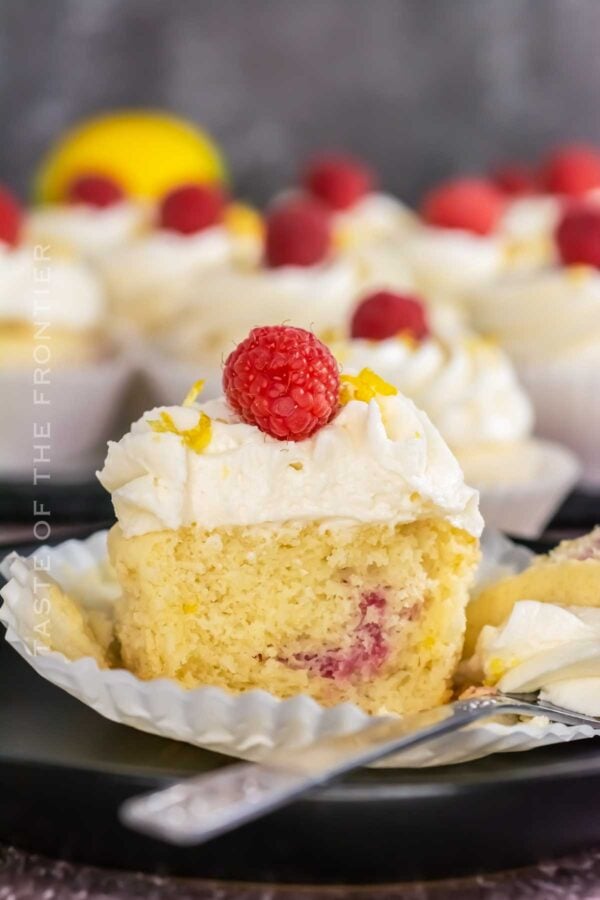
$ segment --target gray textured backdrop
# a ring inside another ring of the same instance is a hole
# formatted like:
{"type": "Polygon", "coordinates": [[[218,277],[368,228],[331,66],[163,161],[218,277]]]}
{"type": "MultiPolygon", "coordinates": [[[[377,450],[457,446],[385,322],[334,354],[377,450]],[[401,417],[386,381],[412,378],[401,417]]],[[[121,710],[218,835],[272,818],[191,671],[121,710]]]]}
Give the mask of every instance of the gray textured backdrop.
{"type": "Polygon", "coordinates": [[[412,199],[433,178],[459,169],[472,169],[514,154],[533,155],[551,142],[570,135],[600,140],[600,0],[122,0],[0,0],[0,64],[2,115],[0,175],[25,191],[31,170],[51,137],[80,116],[115,106],[163,105],[204,123],[224,145],[242,193],[258,200],[292,177],[297,161],[320,145],[345,146],[372,159],[381,169],[385,185],[412,199]]]}

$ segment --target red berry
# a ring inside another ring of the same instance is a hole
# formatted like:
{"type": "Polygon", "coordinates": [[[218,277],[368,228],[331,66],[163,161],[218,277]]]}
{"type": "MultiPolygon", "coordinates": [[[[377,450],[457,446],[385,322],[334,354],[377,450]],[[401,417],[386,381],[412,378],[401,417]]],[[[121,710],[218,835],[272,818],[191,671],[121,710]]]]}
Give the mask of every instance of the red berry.
{"type": "Polygon", "coordinates": [[[302,180],[305,189],[333,210],[342,210],[349,209],[373,189],[375,181],[374,174],[368,166],[348,155],[340,154],[329,154],[317,158],[309,164],[304,173],[302,180]]]}
{"type": "Polygon", "coordinates": [[[100,208],[106,208],[122,201],[125,196],[125,192],[118,182],[112,178],[101,174],[90,174],[77,177],[69,184],[67,191],[67,200],[74,204],[83,204],[100,208]]]}
{"type": "Polygon", "coordinates": [[[297,200],[275,207],[268,216],[266,222],[265,247],[265,264],[272,268],[284,266],[310,266],[322,262],[329,253],[331,246],[331,229],[329,215],[321,205],[311,200],[297,200]]]}
{"type": "Polygon", "coordinates": [[[532,168],[524,164],[516,163],[511,163],[499,167],[493,171],[491,177],[496,187],[505,194],[511,196],[524,196],[536,193],[538,189],[538,184],[536,175],[532,168]]]}
{"type": "Polygon", "coordinates": [[[544,187],[549,193],[562,194],[574,197],[580,197],[595,188],[600,188],[600,153],[593,147],[583,144],[574,144],[562,147],[548,158],[542,168],[541,175],[541,180],[544,187]]]}
{"type": "Polygon", "coordinates": [[[238,345],[225,362],[223,377],[224,392],[230,405],[245,422],[256,425],[264,432],[280,440],[300,441],[308,437],[331,420],[339,406],[339,375],[337,363],[328,348],[311,333],[303,329],[287,326],[264,326],[252,330],[247,338],[238,345]]]}
{"type": "Polygon", "coordinates": [[[23,220],[23,213],[19,202],[9,190],[0,185],[0,241],[14,247],[19,241],[21,233],[23,220]]]}
{"type": "Polygon", "coordinates": [[[221,222],[225,207],[225,196],[219,187],[211,185],[187,184],[174,189],[163,198],[159,213],[159,223],[162,228],[178,232],[185,235],[195,234],[215,225],[221,222]]]}
{"type": "Polygon", "coordinates": [[[505,198],[497,187],[489,180],[481,178],[462,178],[444,182],[427,193],[422,204],[421,213],[426,222],[437,227],[466,230],[477,234],[484,235],[491,233],[495,228],[505,208],[505,198]]]}
{"type": "Polygon", "coordinates": [[[383,340],[402,333],[407,333],[417,340],[421,340],[428,336],[430,331],[424,306],[417,298],[401,295],[388,291],[380,291],[369,296],[362,301],[355,311],[351,323],[351,337],[372,340],[383,340]]]}
{"type": "Polygon", "coordinates": [[[576,205],[566,210],[556,230],[556,241],[562,262],[567,265],[574,264],[586,264],[600,268],[600,207],[576,205]]]}

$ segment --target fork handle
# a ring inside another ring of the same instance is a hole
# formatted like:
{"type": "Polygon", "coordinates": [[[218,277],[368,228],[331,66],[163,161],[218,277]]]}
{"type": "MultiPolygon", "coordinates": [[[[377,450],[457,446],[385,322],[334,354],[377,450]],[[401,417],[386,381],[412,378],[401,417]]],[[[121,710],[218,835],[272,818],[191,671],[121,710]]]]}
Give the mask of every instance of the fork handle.
{"type": "Polygon", "coordinates": [[[425,744],[481,719],[498,714],[520,714],[530,705],[516,699],[488,697],[459,701],[400,719],[388,717],[378,719],[356,732],[339,737],[322,739],[304,749],[273,753],[261,764],[239,763],[177,783],[165,789],[126,800],[120,811],[121,819],[126,825],[171,843],[182,845],[199,844],[277,809],[314,788],[322,786],[358,767],[377,761],[397,752],[425,744]]]}

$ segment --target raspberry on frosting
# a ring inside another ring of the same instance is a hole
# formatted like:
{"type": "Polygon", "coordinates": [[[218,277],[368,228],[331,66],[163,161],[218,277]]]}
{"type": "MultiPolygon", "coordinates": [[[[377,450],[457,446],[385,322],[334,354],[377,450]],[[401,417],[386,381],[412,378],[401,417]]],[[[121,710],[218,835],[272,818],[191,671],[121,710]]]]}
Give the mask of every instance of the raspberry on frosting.
{"type": "Polygon", "coordinates": [[[323,205],[311,200],[294,200],[294,201],[276,206],[266,218],[265,249],[265,262],[268,267],[273,268],[285,266],[312,266],[324,261],[330,251],[332,240],[330,218],[323,205]]]}
{"type": "Polygon", "coordinates": [[[419,341],[428,336],[430,332],[424,304],[415,297],[402,295],[389,291],[380,291],[367,296],[355,310],[351,324],[351,337],[379,341],[401,334],[407,334],[419,341]]]}
{"type": "Polygon", "coordinates": [[[74,204],[82,204],[99,208],[106,208],[121,202],[125,197],[125,192],[119,183],[111,177],[100,174],[88,173],[75,178],[69,185],[67,189],[67,201],[74,204]]]}
{"type": "Polygon", "coordinates": [[[558,149],[548,158],[542,167],[540,178],[545,190],[551,193],[579,197],[594,189],[600,188],[600,153],[594,147],[584,144],[571,144],[558,149]]]}
{"type": "Polygon", "coordinates": [[[21,234],[23,222],[23,213],[22,208],[19,202],[16,198],[7,188],[0,186],[0,241],[10,246],[15,246],[18,244],[21,234]]]}
{"type": "Polygon", "coordinates": [[[525,196],[533,194],[537,192],[539,188],[538,179],[535,172],[532,167],[522,163],[509,163],[498,167],[492,172],[491,177],[496,187],[505,194],[512,197],[525,196]]]}
{"type": "Polygon", "coordinates": [[[300,441],[309,437],[333,418],[339,406],[340,381],[337,363],[328,348],[309,331],[289,326],[264,326],[252,330],[247,338],[238,345],[225,362],[223,377],[224,391],[229,404],[240,416],[244,422],[258,426],[262,431],[280,440],[300,441]]]}
{"type": "Polygon", "coordinates": [[[187,235],[195,234],[218,224],[223,218],[226,202],[223,191],[215,185],[187,184],[178,187],[169,192],[162,200],[159,212],[159,223],[161,228],[187,235]]]}
{"type": "Polygon", "coordinates": [[[562,262],[566,265],[586,264],[600,268],[600,206],[577,204],[566,210],[556,229],[556,242],[562,262]]]}
{"type": "Polygon", "coordinates": [[[491,180],[482,178],[460,178],[444,182],[426,194],[421,207],[421,215],[428,224],[439,227],[453,229],[461,229],[481,235],[490,234],[496,227],[505,208],[505,198],[502,193],[491,180]]]}
{"type": "Polygon", "coordinates": [[[374,188],[375,180],[373,172],[367,165],[347,154],[335,154],[331,153],[317,157],[309,163],[302,177],[303,186],[310,193],[333,210],[340,211],[351,208],[374,188]]]}

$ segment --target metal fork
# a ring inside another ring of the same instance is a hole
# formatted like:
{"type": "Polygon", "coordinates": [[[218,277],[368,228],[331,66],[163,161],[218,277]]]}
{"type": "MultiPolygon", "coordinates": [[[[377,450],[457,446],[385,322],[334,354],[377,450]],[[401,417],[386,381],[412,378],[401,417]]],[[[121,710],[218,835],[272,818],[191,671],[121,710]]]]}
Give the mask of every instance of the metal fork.
{"type": "Polygon", "coordinates": [[[128,799],[120,809],[121,820],[132,828],[171,843],[181,845],[200,844],[262,816],[298,798],[307,792],[323,786],[357,768],[375,762],[398,752],[431,742],[479,720],[500,714],[546,716],[553,721],[569,725],[586,724],[600,729],[600,719],[586,716],[528,697],[498,694],[493,696],[461,700],[424,712],[406,716],[400,719],[388,718],[371,721],[363,728],[348,735],[322,739],[304,748],[293,751],[276,751],[260,763],[239,763],[177,783],[165,789],[128,799]]]}

